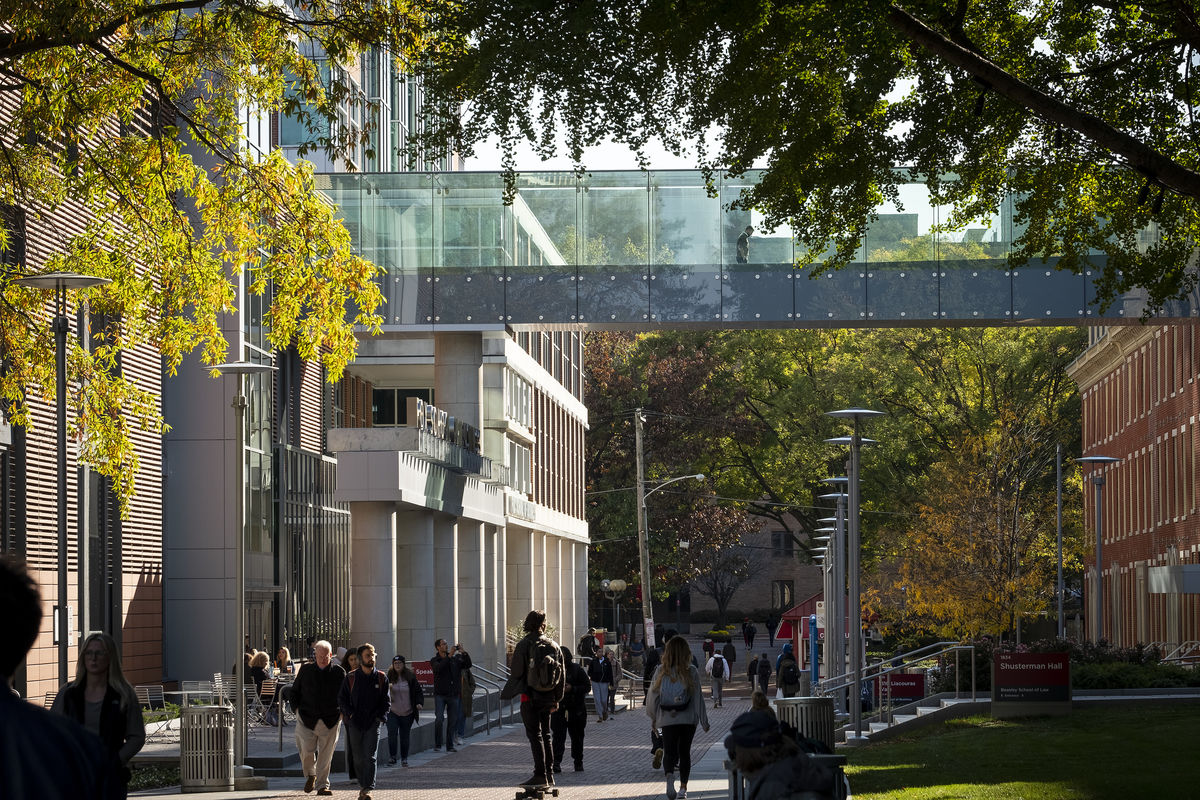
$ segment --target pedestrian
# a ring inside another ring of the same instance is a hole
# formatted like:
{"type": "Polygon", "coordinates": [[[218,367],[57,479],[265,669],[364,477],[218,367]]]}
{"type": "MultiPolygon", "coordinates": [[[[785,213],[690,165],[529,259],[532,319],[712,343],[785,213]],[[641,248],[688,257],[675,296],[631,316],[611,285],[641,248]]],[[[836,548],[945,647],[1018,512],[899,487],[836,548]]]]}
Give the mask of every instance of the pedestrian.
{"type": "Polygon", "coordinates": [[[725,644],[721,652],[728,663],[731,671],[733,670],[733,666],[736,662],[736,648],[731,640],[725,644]]]}
{"type": "Polygon", "coordinates": [[[75,722],[22,699],[11,689],[11,679],[39,634],[43,613],[39,588],[23,566],[0,556],[0,605],[5,615],[5,647],[0,648],[0,781],[6,797],[46,800],[75,800],[79,798],[115,800],[126,796],[120,763],[100,739],[75,722]]]}
{"type": "Polygon", "coordinates": [[[435,717],[435,752],[442,749],[444,732],[445,747],[447,752],[456,752],[455,739],[461,701],[461,674],[463,669],[472,667],[470,658],[458,643],[451,652],[446,639],[440,638],[435,642],[436,654],[430,661],[434,679],[435,717]]]}
{"type": "Polygon", "coordinates": [[[747,669],[747,677],[750,684],[751,692],[752,692],[756,689],[756,685],[758,661],[758,656],[751,654],[751,659],[748,664],[747,669]]]}
{"type": "Polygon", "coordinates": [[[778,617],[772,612],[767,615],[766,622],[767,630],[769,638],[769,646],[773,647],[776,629],[778,624],[778,617]]]}
{"type": "Polygon", "coordinates": [[[753,232],[752,226],[747,225],[737,239],[736,246],[736,262],[743,264],[748,263],[749,247],[749,240],[750,236],[753,232]]]}
{"type": "Polygon", "coordinates": [[[338,695],[346,674],[340,665],[333,663],[331,644],[325,640],[318,640],[312,644],[313,660],[301,666],[293,683],[291,697],[299,721],[294,734],[305,778],[305,793],[312,792],[315,787],[319,796],[332,796],[329,778],[333,754],[340,733],[340,714],[338,706],[338,695]]]}
{"type": "MultiPolygon", "coordinates": [[[[339,647],[339,652],[341,656],[339,660],[340,665],[343,669],[345,675],[350,675],[358,669],[358,659],[357,650],[339,647]]],[[[356,761],[353,751],[353,739],[347,735],[345,739],[345,759],[348,777],[352,781],[357,780],[356,767],[356,761]]]]}
{"type": "Polygon", "coordinates": [[[519,695],[521,700],[521,716],[532,751],[533,761],[533,775],[520,785],[524,787],[542,788],[554,785],[553,769],[554,755],[550,717],[564,698],[566,678],[564,659],[558,644],[545,635],[546,617],[545,612],[534,609],[527,614],[523,626],[525,634],[515,647],[510,667],[510,676],[501,693],[501,699],[510,699],[519,695]]]}
{"type": "Polygon", "coordinates": [[[573,658],[569,648],[563,644],[560,648],[563,658],[565,675],[564,696],[558,707],[551,715],[553,762],[553,773],[560,773],[566,746],[566,737],[570,734],[572,759],[576,772],[583,772],[583,744],[587,719],[586,698],[590,691],[590,681],[585,671],[573,658]]]}
{"type": "Polygon", "coordinates": [[[616,711],[616,696],[617,690],[622,674],[615,652],[610,648],[606,648],[604,652],[609,665],[610,679],[608,695],[608,708],[610,717],[614,715],[616,711]]]}
{"type": "Polygon", "coordinates": [[[760,690],[753,690],[751,698],[751,710],[756,711],[763,711],[775,717],[775,712],[771,705],[766,693],[760,690]]]}
{"type": "Polygon", "coordinates": [[[339,692],[338,704],[346,725],[346,739],[353,742],[351,749],[355,759],[355,771],[360,788],[359,800],[371,800],[371,791],[375,788],[379,727],[385,721],[389,708],[389,693],[386,673],[375,669],[375,650],[372,644],[367,643],[357,647],[358,670],[348,673],[339,692]]]}
{"type": "Polygon", "coordinates": [[[608,698],[610,685],[613,680],[611,664],[603,653],[598,653],[588,664],[587,673],[592,685],[592,691],[599,723],[607,720],[609,715],[608,708],[608,698]]]}
{"type": "Polygon", "coordinates": [[[578,648],[580,660],[591,659],[595,657],[600,647],[598,639],[595,634],[595,628],[589,627],[586,632],[580,639],[578,648]]]}
{"type": "Polygon", "coordinates": [[[79,652],[75,679],[63,685],[56,696],[51,710],[74,720],[100,738],[110,756],[119,761],[120,796],[125,796],[130,775],[129,762],[145,743],[145,729],[141,708],[133,688],[124,677],[121,667],[119,649],[114,639],[106,633],[96,632],[88,636],[79,652]]]}
{"type": "Polygon", "coordinates": [[[838,776],[826,766],[819,764],[802,751],[796,739],[785,731],[773,715],[751,710],[739,716],[734,722],[724,744],[739,772],[748,778],[745,800],[771,800],[794,797],[819,798],[833,798],[839,796],[838,776]]]}
{"type": "Polygon", "coordinates": [[[769,684],[771,676],[773,673],[770,660],[764,651],[758,658],[756,675],[757,677],[757,687],[766,694],[769,690],[769,684]]]}
{"type": "Polygon", "coordinates": [[[471,668],[469,655],[460,643],[456,645],[456,651],[464,657],[467,665],[462,667],[460,673],[460,694],[459,713],[455,733],[455,746],[461,746],[466,735],[466,720],[473,716],[473,693],[477,687],[477,683],[471,668]]]}
{"type": "Polygon", "coordinates": [[[293,670],[291,663],[291,657],[290,650],[285,646],[280,646],[277,652],[275,663],[275,672],[276,676],[292,674],[293,670]]]}
{"type": "Polygon", "coordinates": [[[793,697],[799,694],[802,676],[794,654],[792,642],[784,643],[782,651],[776,661],[776,677],[777,687],[782,693],[783,697],[793,697]]]}
{"type": "Polygon", "coordinates": [[[646,712],[652,719],[655,728],[661,730],[664,753],[663,767],[666,780],[666,794],[669,799],[685,798],[691,766],[691,747],[697,725],[708,731],[709,725],[705,704],[702,700],[700,675],[692,661],[692,653],[684,637],[678,636],[666,642],[661,664],[652,682],[646,712]],[[675,770],[678,768],[679,789],[677,794],[675,783],[675,770]]]}
{"type": "Polygon", "coordinates": [[[639,637],[634,639],[631,643],[629,648],[630,660],[630,671],[636,674],[642,673],[644,666],[645,645],[643,640],[639,637]]]}
{"type": "Polygon", "coordinates": [[[424,699],[422,690],[415,674],[407,666],[403,655],[395,655],[387,675],[389,687],[389,710],[387,716],[389,766],[397,764],[397,738],[399,742],[399,756],[402,767],[408,767],[408,757],[410,750],[411,728],[419,719],[419,712],[423,706],[424,699]]]}
{"type": "Polygon", "coordinates": [[[729,664],[720,652],[714,652],[705,664],[705,671],[711,680],[714,707],[722,707],[723,685],[731,678],[731,670],[729,664]]]}
{"type": "Polygon", "coordinates": [[[715,650],[715,644],[712,638],[707,637],[703,640],[702,647],[703,653],[706,660],[710,658],[715,650]]]}
{"type": "Polygon", "coordinates": [[[757,632],[756,626],[751,622],[747,629],[747,647],[748,651],[753,649],[755,639],[757,632]]]}
{"type": "Polygon", "coordinates": [[[655,671],[661,662],[661,658],[658,649],[647,643],[645,654],[643,673],[643,705],[649,692],[649,687],[655,671]]]}
{"type": "Polygon", "coordinates": [[[750,644],[749,633],[750,621],[748,617],[745,617],[741,627],[743,636],[743,640],[748,653],[750,649],[750,644]]]}

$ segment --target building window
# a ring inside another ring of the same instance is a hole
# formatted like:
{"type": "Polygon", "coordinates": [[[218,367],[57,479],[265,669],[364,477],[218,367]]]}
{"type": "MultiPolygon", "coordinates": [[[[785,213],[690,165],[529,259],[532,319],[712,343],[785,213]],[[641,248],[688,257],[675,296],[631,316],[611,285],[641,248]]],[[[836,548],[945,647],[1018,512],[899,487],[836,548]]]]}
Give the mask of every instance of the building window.
{"type": "Polygon", "coordinates": [[[771,536],[772,556],[776,558],[794,558],[795,554],[794,545],[794,537],[788,531],[772,531],[771,536]]]}
{"type": "Polygon", "coordinates": [[[403,426],[408,424],[407,416],[408,398],[417,398],[427,403],[432,403],[433,390],[425,388],[375,388],[372,393],[372,426],[403,426]]]}
{"type": "Polygon", "coordinates": [[[790,609],[794,604],[794,583],[790,580],[776,580],[772,582],[772,608],[777,609],[790,609]]]}

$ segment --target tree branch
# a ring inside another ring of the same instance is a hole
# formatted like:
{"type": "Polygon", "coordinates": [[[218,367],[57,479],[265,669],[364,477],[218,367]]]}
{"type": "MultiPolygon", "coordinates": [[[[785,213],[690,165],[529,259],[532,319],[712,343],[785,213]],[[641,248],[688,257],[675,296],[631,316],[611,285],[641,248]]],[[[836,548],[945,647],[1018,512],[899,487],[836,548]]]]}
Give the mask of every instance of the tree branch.
{"type": "Polygon", "coordinates": [[[1078,132],[1099,146],[1124,159],[1130,166],[1183,196],[1200,200],[1200,174],[1178,163],[1131,135],[1112,126],[1097,116],[1075,108],[1020,80],[988,59],[961,46],[931,28],[904,9],[891,4],[885,18],[898,31],[923,49],[985,83],[998,94],[1044,119],[1078,132]]]}

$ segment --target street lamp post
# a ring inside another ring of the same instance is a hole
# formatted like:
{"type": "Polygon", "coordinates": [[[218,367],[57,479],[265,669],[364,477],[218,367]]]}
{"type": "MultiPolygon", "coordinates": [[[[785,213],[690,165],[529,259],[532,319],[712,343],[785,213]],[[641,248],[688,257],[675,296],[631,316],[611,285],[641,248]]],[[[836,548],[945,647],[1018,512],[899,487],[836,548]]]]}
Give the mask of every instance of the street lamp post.
{"type": "Polygon", "coordinates": [[[1104,624],[1102,566],[1102,508],[1102,491],[1105,484],[1105,478],[1102,471],[1103,466],[1119,463],[1120,459],[1115,457],[1100,455],[1078,457],[1077,462],[1093,464],[1092,481],[1095,487],[1096,567],[1096,623],[1094,629],[1094,641],[1098,644],[1104,637],[1104,624]]]}
{"type": "Polygon", "coordinates": [[[850,459],[848,473],[849,524],[847,549],[848,553],[847,569],[849,582],[850,606],[848,616],[852,638],[850,656],[850,666],[853,677],[853,689],[850,695],[851,717],[855,740],[862,742],[862,727],[860,694],[863,668],[863,634],[861,622],[860,557],[861,547],[860,520],[860,452],[863,441],[860,432],[861,419],[882,416],[883,412],[859,408],[850,408],[825,413],[832,417],[853,420],[853,431],[850,442],[850,459]]]}
{"type": "MultiPolygon", "coordinates": [[[[66,372],[66,340],[70,325],[66,312],[66,294],[68,289],[83,289],[111,283],[111,279],[66,272],[50,272],[13,279],[13,283],[27,287],[53,290],[55,294],[55,316],[53,322],[56,362],[57,486],[57,611],[56,618],[59,685],[69,680],[68,649],[70,635],[67,588],[67,495],[66,406],[67,381],[66,372]]],[[[84,581],[87,566],[80,557],[77,561],[80,581],[84,581]]],[[[81,530],[78,553],[83,554],[83,539],[88,533],[81,530]]]]}
{"type": "MultiPolygon", "coordinates": [[[[846,495],[844,489],[848,479],[843,476],[822,480],[838,488],[838,492],[821,495],[819,499],[836,501],[835,528],[831,535],[832,548],[827,552],[825,585],[827,593],[826,608],[826,679],[843,675],[846,669],[846,640],[848,635],[846,621],[846,495]]],[[[845,712],[843,692],[835,692],[834,697],[835,708],[840,712],[845,712]]]]}
{"type": "Polygon", "coordinates": [[[620,622],[618,600],[627,587],[627,583],[620,579],[604,579],[600,584],[605,597],[613,603],[613,613],[615,636],[614,644],[616,649],[617,663],[621,665],[621,641],[620,622]]]}
{"type": "Polygon", "coordinates": [[[679,481],[693,479],[703,480],[705,476],[699,473],[672,478],[661,482],[648,492],[645,489],[643,447],[643,426],[644,420],[642,409],[637,408],[634,415],[635,427],[637,514],[643,618],[644,622],[643,630],[647,647],[654,647],[653,615],[651,593],[648,536],[648,527],[646,511],[646,498],[670,484],[679,481]]]}
{"type": "Polygon", "coordinates": [[[235,588],[234,663],[239,665],[236,677],[235,708],[234,769],[244,767],[247,750],[246,739],[246,714],[244,641],[245,637],[245,489],[244,469],[245,457],[245,413],[247,406],[245,380],[247,375],[268,373],[276,369],[272,365],[238,361],[204,368],[224,374],[233,375],[237,378],[236,389],[231,403],[235,419],[235,520],[234,524],[235,560],[235,588]]]}

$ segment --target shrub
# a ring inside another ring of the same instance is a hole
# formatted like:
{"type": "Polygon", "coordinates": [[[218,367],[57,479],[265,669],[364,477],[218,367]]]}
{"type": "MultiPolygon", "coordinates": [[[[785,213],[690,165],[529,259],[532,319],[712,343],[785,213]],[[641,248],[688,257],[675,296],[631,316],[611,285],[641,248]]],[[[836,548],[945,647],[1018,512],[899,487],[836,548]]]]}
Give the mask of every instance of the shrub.
{"type": "Polygon", "coordinates": [[[178,766],[156,765],[147,765],[145,766],[134,766],[131,771],[131,775],[128,788],[132,791],[177,786],[181,783],[180,770],[178,766]]]}
{"type": "Polygon", "coordinates": [[[722,642],[722,643],[731,641],[730,633],[722,629],[712,629],[703,634],[704,638],[709,638],[716,642],[722,642]]]}
{"type": "Polygon", "coordinates": [[[1107,663],[1073,664],[1071,676],[1073,688],[1080,689],[1170,688],[1200,686],[1200,673],[1172,665],[1109,662],[1107,663]]]}

